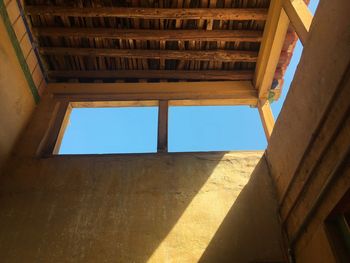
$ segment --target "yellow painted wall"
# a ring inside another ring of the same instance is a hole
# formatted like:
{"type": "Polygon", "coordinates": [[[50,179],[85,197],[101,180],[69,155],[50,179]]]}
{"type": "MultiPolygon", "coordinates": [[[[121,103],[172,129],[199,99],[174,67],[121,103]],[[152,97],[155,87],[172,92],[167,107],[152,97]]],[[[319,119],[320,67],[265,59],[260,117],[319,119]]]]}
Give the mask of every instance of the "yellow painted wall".
{"type": "Polygon", "coordinates": [[[19,63],[3,22],[0,18],[0,99],[0,170],[5,164],[21,132],[26,125],[35,107],[35,103],[19,63]]]}

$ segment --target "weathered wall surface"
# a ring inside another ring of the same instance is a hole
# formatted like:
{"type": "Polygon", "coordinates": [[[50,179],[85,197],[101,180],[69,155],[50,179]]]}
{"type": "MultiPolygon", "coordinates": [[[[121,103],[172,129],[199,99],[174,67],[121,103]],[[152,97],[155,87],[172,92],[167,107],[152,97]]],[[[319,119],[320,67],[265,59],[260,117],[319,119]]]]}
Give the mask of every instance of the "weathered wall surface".
{"type": "Polygon", "coordinates": [[[329,1],[321,0],[312,24],[308,41],[304,47],[304,51],[284,106],[276,123],[267,151],[267,157],[271,171],[276,183],[280,206],[280,212],[291,246],[294,251],[297,262],[335,262],[335,258],[325,231],[325,219],[350,186],[349,161],[350,131],[350,37],[348,13],[350,9],[350,2],[345,0],[335,1],[329,1]]]}
{"type": "Polygon", "coordinates": [[[59,157],[42,160],[28,159],[15,163],[1,180],[0,217],[0,256],[4,262],[199,262],[250,262],[258,260],[268,260],[279,261],[282,257],[280,231],[276,214],[276,205],[265,161],[263,158],[252,178],[250,176],[262,153],[245,153],[209,154],[183,154],[118,157],[59,157]]]}
{"type": "Polygon", "coordinates": [[[14,50],[9,38],[4,24],[1,18],[0,19],[0,88],[0,166],[0,171],[6,161],[20,133],[27,123],[35,106],[34,100],[20,66],[14,50]]]}
{"type": "Polygon", "coordinates": [[[250,262],[267,260],[280,261],[282,256],[280,230],[273,189],[262,152],[202,153],[120,156],[60,156],[44,159],[35,156],[49,123],[55,105],[49,96],[42,99],[27,129],[16,147],[16,151],[0,182],[0,258],[5,262],[199,262],[250,262]],[[259,165],[251,177],[252,172],[261,158],[259,165]]]}

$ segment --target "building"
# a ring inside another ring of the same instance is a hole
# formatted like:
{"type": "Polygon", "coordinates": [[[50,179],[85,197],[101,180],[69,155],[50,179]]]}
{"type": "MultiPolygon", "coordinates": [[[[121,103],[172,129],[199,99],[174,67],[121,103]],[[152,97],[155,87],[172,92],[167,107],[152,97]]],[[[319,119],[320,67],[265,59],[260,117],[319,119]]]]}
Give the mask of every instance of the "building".
{"type": "Polygon", "coordinates": [[[32,1],[0,0],[0,37],[0,258],[4,262],[349,262],[350,154],[350,21],[348,17],[350,2],[346,0],[321,1],[313,18],[303,0],[209,1],[121,1],[79,1],[32,1]],[[71,111],[75,107],[131,106],[155,105],[159,107],[158,154],[140,155],[56,155],[71,111]],[[167,110],[169,105],[245,105],[258,108],[269,144],[265,152],[167,153],[167,110]],[[293,51],[297,34],[304,45],[303,54],[281,113],[274,124],[268,99],[278,99],[283,83],[283,76],[293,51]]]}

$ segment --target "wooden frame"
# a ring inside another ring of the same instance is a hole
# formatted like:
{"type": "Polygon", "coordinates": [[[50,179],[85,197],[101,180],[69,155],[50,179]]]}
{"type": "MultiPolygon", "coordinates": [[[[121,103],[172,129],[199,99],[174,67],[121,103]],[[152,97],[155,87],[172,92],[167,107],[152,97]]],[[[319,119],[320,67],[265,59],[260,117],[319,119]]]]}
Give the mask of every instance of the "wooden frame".
{"type": "Polygon", "coordinates": [[[269,91],[271,87],[279,60],[290,22],[291,22],[303,45],[306,43],[311,23],[313,17],[307,6],[303,0],[272,0],[270,6],[262,41],[253,82],[255,87],[258,91],[259,102],[258,107],[259,112],[267,140],[270,138],[274,124],[274,120],[268,99],[269,91]]]}
{"type": "Polygon", "coordinates": [[[311,13],[303,0],[272,0],[270,6],[262,41],[257,63],[254,79],[253,81],[254,85],[259,92],[259,99],[265,101],[268,97],[268,91],[270,90],[280,56],[290,22],[291,22],[303,44],[305,44],[312,19],[313,18],[311,13]]]}
{"type": "Polygon", "coordinates": [[[307,6],[303,0],[284,0],[283,5],[283,7],[289,18],[293,26],[303,45],[305,45],[307,41],[308,35],[313,17],[310,11],[307,6]]]}
{"type": "MultiPolygon", "coordinates": [[[[169,106],[206,106],[237,105],[235,101],[225,100],[183,100],[160,100],[116,101],[70,101],[66,99],[59,98],[56,102],[50,123],[43,139],[39,147],[38,155],[42,157],[48,157],[54,155],[58,155],[62,140],[68,124],[73,108],[78,108],[113,107],[150,107],[155,106],[159,107],[158,114],[158,129],[157,152],[162,153],[167,152],[168,148],[168,110],[169,106]]],[[[258,108],[267,139],[269,139],[273,126],[273,117],[267,101],[263,106],[259,104],[258,108]]]]}
{"type": "Polygon", "coordinates": [[[213,82],[172,82],[150,83],[52,83],[48,84],[48,88],[55,98],[62,100],[75,101],[117,101],[121,100],[128,101],[157,100],[169,100],[171,104],[181,105],[183,101],[185,105],[189,105],[192,101],[194,105],[198,105],[198,101],[208,104],[210,100],[216,105],[242,105],[257,106],[258,101],[257,92],[253,87],[251,81],[217,81],[213,82]]]}
{"type": "MultiPolygon", "coordinates": [[[[75,108],[85,108],[89,107],[93,108],[98,107],[104,108],[115,107],[144,107],[161,106],[160,102],[156,100],[134,101],[78,101],[78,102],[66,100],[59,100],[56,101],[50,122],[43,138],[40,144],[37,152],[38,156],[43,157],[49,157],[53,155],[58,155],[64,134],[69,123],[70,115],[74,107],[75,108]]],[[[158,141],[158,144],[167,145],[167,137],[162,136],[164,141],[158,141]]],[[[160,149],[159,145],[157,149],[160,149]]]]}
{"type": "Polygon", "coordinates": [[[139,83],[52,83],[48,85],[49,91],[57,102],[57,105],[54,111],[52,123],[49,127],[47,134],[44,139],[44,146],[41,151],[41,156],[49,156],[53,154],[57,154],[69,119],[69,114],[73,108],[92,107],[128,107],[159,106],[158,133],[158,143],[157,148],[158,152],[167,152],[168,106],[175,106],[226,105],[239,105],[258,106],[258,101],[257,92],[253,87],[251,81],[225,81],[217,82],[185,82],[139,83]]]}
{"type": "Polygon", "coordinates": [[[222,101],[218,100],[194,100],[190,101],[186,100],[182,101],[178,100],[165,100],[123,101],[72,101],[59,99],[56,103],[48,128],[38,150],[38,155],[42,157],[49,157],[53,155],[58,155],[62,140],[69,122],[71,112],[75,108],[80,108],[111,107],[150,107],[155,106],[159,107],[158,114],[158,129],[157,152],[162,153],[167,152],[168,148],[168,106],[183,106],[226,105],[236,105],[235,101],[227,100],[222,101]]]}

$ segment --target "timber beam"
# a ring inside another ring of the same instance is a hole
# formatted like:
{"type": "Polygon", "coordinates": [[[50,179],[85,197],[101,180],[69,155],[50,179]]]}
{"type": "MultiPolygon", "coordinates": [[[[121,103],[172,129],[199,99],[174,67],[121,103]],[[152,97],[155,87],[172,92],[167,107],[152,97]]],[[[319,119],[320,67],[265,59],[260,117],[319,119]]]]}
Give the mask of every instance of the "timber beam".
{"type": "Polygon", "coordinates": [[[271,0],[269,11],[264,31],[260,49],[254,78],[253,82],[259,93],[259,99],[264,101],[268,99],[268,94],[272,84],[277,66],[278,64],[290,21],[303,45],[306,43],[310,27],[313,17],[307,6],[303,0],[271,0]]]}
{"type": "Polygon", "coordinates": [[[48,73],[49,77],[54,78],[85,78],[92,79],[111,78],[152,79],[182,79],[191,80],[252,80],[254,72],[252,71],[239,71],[217,70],[113,70],[101,70],[89,71],[73,70],[65,71],[57,70],[55,71],[49,71],[48,73]]]}
{"type": "Polygon", "coordinates": [[[253,82],[259,94],[259,99],[263,100],[267,100],[269,91],[271,87],[285,39],[289,24],[289,19],[282,7],[282,0],[272,0],[271,2],[263,36],[263,40],[261,43],[255,74],[253,82]]]}
{"type": "Polygon", "coordinates": [[[72,101],[128,101],[151,100],[170,100],[169,104],[174,105],[190,105],[245,105],[256,106],[258,101],[257,92],[252,85],[251,81],[214,81],[210,82],[173,82],[151,83],[49,83],[48,87],[51,94],[58,99],[72,101]]]}
{"type": "Polygon", "coordinates": [[[124,39],[164,41],[228,41],[251,42],[260,42],[262,39],[262,31],[256,30],[215,30],[211,31],[203,30],[156,30],[134,29],[101,28],[74,28],[40,27],[34,27],[32,30],[33,34],[37,36],[64,37],[84,37],[95,38],[120,39],[124,39]]]}
{"type": "Polygon", "coordinates": [[[62,16],[85,17],[109,17],[130,18],[153,19],[202,19],[225,20],[266,20],[267,16],[267,9],[241,8],[243,9],[237,8],[149,8],[127,7],[93,7],[89,8],[87,7],[81,8],[75,7],[53,6],[40,5],[36,6],[26,5],[25,10],[27,15],[45,15],[62,16]]]}
{"type": "Polygon", "coordinates": [[[93,56],[100,57],[98,56],[131,58],[152,59],[166,59],[189,60],[213,60],[227,62],[237,61],[240,62],[256,62],[258,53],[253,51],[220,50],[180,50],[182,51],[174,50],[149,50],[127,49],[115,49],[111,48],[107,49],[103,48],[73,48],[51,47],[40,47],[39,52],[44,55],[51,55],[93,56]]]}

